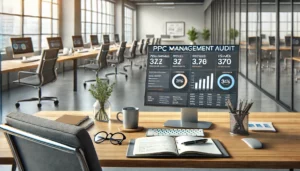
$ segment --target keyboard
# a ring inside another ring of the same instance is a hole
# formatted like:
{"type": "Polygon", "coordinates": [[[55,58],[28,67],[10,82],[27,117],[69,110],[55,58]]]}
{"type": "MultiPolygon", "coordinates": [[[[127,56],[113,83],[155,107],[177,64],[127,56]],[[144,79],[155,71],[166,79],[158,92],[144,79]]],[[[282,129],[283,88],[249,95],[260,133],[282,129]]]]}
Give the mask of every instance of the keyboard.
{"type": "Polygon", "coordinates": [[[147,130],[146,135],[147,137],[158,136],[191,136],[204,136],[204,134],[203,129],[182,129],[164,128],[151,128],[147,130]]]}
{"type": "Polygon", "coordinates": [[[39,61],[41,58],[41,56],[34,56],[32,57],[26,58],[26,60],[21,60],[21,63],[27,63],[39,61]]]}

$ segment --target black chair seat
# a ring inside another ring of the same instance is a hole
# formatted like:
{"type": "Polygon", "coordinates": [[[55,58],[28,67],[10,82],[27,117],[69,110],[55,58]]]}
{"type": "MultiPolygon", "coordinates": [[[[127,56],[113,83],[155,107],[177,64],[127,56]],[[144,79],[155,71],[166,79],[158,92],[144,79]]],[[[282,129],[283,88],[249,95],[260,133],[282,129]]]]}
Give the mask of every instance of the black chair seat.
{"type": "Polygon", "coordinates": [[[14,81],[14,83],[22,84],[23,85],[36,86],[40,86],[41,83],[38,75],[33,75],[35,76],[31,76],[24,78],[23,78],[19,80],[14,81]]]}
{"type": "Polygon", "coordinates": [[[98,70],[99,69],[99,65],[97,64],[88,64],[84,66],[85,69],[98,70]]]}

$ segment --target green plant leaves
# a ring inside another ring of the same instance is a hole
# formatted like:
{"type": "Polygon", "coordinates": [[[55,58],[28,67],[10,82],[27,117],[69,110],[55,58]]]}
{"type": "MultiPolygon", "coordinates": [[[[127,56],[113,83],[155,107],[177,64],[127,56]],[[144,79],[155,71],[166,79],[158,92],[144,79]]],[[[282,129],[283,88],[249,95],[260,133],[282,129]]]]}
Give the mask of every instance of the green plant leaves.
{"type": "Polygon", "coordinates": [[[199,34],[193,26],[192,29],[188,30],[187,35],[188,35],[188,39],[193,42],[197,39],[198,39],[198,34],[199,34]]]}
{"type": "Polygon", "coordinates": [[[101,79],[97,78],[96,79],[96,84],[92,84],[90,89],[89,90],[92,95],[95,99],[99,101],[99,103],[103,103],[107,101],[113,91],[113,86],[114,88],[115,83],[114,83],[110,85],[109,84],[107,81],[102,81],[101,79]]]}
{"type": "Polygon", "coordinates": [[[201,33],[202,37],[205,41],[209,40],[210,36],[210,30],[205,28],[204,28],[202,32],[201,33]]]}

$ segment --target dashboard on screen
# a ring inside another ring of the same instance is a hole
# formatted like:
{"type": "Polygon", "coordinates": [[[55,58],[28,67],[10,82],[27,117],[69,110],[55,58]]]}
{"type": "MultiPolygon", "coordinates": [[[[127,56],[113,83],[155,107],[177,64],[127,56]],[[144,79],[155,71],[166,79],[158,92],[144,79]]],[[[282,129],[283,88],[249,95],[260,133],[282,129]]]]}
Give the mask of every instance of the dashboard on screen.
{"type": "Polygon", "coordinates": [[[239,54],[239,46],[225,46],[221,45],[199,46],[187,46],[176,45],[172,46],[149,46],[149,51],[148,55],[145,94],[144,105],[163,106],[192,107],[211,108],[226,108],[226,99],[230,99],[234,106],[237,102],[238,92],[238,72],[239,64],[238,60],[239,54]]]}
{"type": "Polygon", "coordinates": [[[18,54],[33,53],[34,51],[33,47],[32,40],[31,38],[11,38],[12,49],[14,54],[18,54]]]}

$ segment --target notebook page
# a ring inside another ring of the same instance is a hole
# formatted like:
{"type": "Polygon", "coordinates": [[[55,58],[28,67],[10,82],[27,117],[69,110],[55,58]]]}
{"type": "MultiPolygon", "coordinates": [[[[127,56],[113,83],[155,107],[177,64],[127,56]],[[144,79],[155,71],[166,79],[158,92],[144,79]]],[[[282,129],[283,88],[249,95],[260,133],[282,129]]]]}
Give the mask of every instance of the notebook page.
{"type": "Polygon", "coordinates": [[[201,137],[185,136],[179,136],[181,137],[176,137],[175,140],[177,145],[178,151],[179,154],[186,153],[194,153],[192,152],[199,153],[217,155],[222,155],[221,151],[218,148],[212,140],[211,138],[205,138],[208,139],[206,143],[204,144],[200,144],[186,145],[182,144],[183,142],[195,140],[202,139],[201,137]]]}
{"type": "Polygon", "coordinates": [[[177,155],[177,147],[176,147],[174,138],[166,136],[157,136],[155,137],[150,137],[138,138],[135,140],[135,144],[133,154],[136,155],[152,154],[167,153],[173,153],[177,155]]]}

